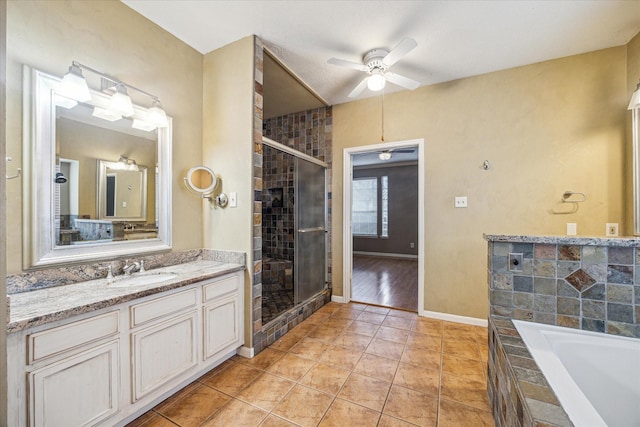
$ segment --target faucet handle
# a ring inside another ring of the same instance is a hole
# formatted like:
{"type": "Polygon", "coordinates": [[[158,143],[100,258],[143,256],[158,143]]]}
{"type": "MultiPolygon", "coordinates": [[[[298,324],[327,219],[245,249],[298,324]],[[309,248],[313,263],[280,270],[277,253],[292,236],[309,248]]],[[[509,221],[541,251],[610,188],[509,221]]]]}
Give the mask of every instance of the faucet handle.
{"type": "Polygon", "coordinates": [[[112,267],[113,266],[109,265],[105,267],[98,267],[97,271],[107,270],[106,280],[107,279],[113,279],[114,277],[112,271],[112,267]]]}
{"type": "Polygon", "coordinates": [[[140,264],[139,271],[140,273],[144,273],[146,270],[144,266],[144,260],[140,260],[140,264]]]}

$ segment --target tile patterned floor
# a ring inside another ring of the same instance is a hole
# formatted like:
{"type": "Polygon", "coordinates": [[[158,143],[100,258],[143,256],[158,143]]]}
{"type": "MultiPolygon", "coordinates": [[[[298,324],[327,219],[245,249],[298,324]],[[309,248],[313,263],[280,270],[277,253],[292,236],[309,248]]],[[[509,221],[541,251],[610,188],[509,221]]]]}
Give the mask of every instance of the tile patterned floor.
{"type": "Polygon", "coordinates": [[[487,328],[478,327],[419,317],[413,313],[367,305],[329,303],[252,360],[236,356],[202,377],[131,423],[130,427],[253,426],[435,426],[442,427],[493,426],[486,389],[487,328]]]}

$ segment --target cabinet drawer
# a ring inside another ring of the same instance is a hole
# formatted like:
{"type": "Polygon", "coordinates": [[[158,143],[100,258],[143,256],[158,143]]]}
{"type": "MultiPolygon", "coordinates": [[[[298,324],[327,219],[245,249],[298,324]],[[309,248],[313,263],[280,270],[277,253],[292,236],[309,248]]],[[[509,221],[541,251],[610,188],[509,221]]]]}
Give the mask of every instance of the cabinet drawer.
{"type": "Polygon", "coordinates": [[[119,312],[115,311],[106,314],[86,319],[40,332],[28,335],[27,339],[28,345],[28,363],[30,364],[40,360],[54,355],[104,338],[119,332],[119,312]]]}
{"type": "Polygon", "coordinates": [[[131,327],[135,327],[142,324],[158,319],[164,316],[178,312],[196,306],[196,289],[195,288],[162,297],[143,303],[134,305],[130,307],[130,311],[131,327]]]}
{"type": "Polygon", "coordinates": [[[233,274],[233,275],[220,278],[215,280],[208,284],[203,285],[203,301],[207,302],[220,296],[228,294],[232,292],[237,291],[240,278],[239,274],[233,274]]]}

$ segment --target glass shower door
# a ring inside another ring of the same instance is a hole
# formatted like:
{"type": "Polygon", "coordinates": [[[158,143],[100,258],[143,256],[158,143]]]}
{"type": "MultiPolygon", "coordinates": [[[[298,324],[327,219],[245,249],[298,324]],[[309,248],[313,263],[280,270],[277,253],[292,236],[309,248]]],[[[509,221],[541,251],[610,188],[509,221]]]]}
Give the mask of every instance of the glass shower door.
{"type": "Polygon", "coordinates": [[[297,157],[296,162],[295,196],[296,221],[295,258],[294,272],[295,278],[295,295],[296,305],[323,290],[326,284],[326,168],[322,166],[297,157]]]}

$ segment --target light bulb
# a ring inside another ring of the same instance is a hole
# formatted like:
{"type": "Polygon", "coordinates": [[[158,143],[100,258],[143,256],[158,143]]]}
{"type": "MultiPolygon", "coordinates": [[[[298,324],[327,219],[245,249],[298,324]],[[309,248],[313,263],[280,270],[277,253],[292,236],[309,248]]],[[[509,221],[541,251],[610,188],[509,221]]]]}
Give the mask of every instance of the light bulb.
{"type": "Polygon", "coordinates": [[[379,153],[379,159],[384,161],[389,160],[390,160],[392,156],[391,152],[387,151],[384,151],[379,153]]]}
{"type": "Polygon", "coordinates": [[[168,120],[165,111],[161,108],[161,104],[158,100],[154,100],[153,105],[147,112],[146,121],[149,123],[154,125],[159,128],[164,128],[168,126],[168,120]]]}
{"type": "Polygon", "coordinates": [[[110,101],[109,110],[114,113],[125,117],[129,117],[134,115],[135,113],[131,99],[127,94],[125,86],[121,83],[116,85],[116,92],[112,96],[110,101]]]}
{"type": "Polygon", "coordinates": [[[80,67],[74,64],[69,67],[69,71],[64,76],[62,80],[56,89],[56,91],[61,95],[79,102],[86,102],[91,100],[91,94],[86,81],[83,76],[80,67]]]}
{"type": "Polygon", "coordinates": [[[377,91],[382,90],[385,86],[386,80],[383,74],[379,73],[374,73],[368,78],[367,83],[368,89],[372,91],[377,91]]]}

